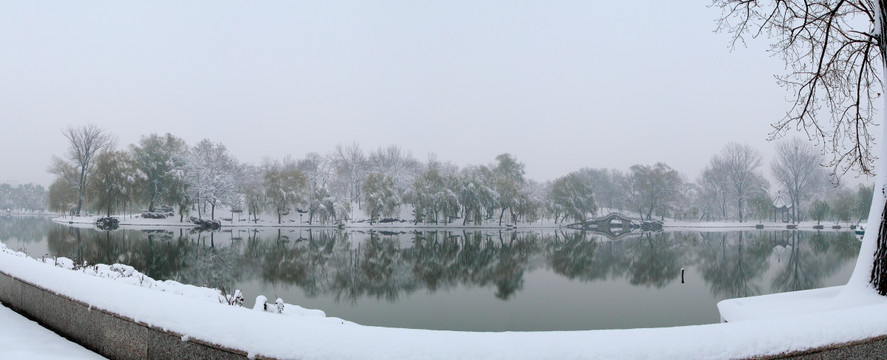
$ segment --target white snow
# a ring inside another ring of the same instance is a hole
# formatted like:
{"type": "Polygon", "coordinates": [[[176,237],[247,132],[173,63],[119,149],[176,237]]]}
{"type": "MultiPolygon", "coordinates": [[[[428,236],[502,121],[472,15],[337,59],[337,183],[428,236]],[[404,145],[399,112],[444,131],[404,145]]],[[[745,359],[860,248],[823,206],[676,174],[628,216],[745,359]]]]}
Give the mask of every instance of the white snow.
{"type": "Polygon", "coordinates": [[[724,300],[718,303],[718,308],[722,319],[731,322],[759,319],[768,319],[838,310],[849,308],[855,308],[887,304],[887,298],[877,295],[874,291],[865,288],[849,286],[832,287],[785,293],[781,293],[750,297],[724,300]]]}
{"type": "Polygon", "coordinates": [[[0,359],[59,360],[88,360],[105,358],[85,348],[62,337],[34,322],[16,313],[10,309],[0,304],[0,353],[0,359]]]}
{"type": "MultiPolygon", "coordinates": [[[[171,291],[157,291],[157,287],[134,286],[133,276],[122,276],[110,281],[109,276],[88,276],[88,267],[76,271],[68,270],[49,261],[43,263],[0,246],[0,270],[100,308],[198,339],[245,350],[251,354],[283,358],[326,359],[378,358],[393,359],[549,359],[556,358],[635,359],[658,358],[706,359],[739,358],[793,351],[887,334],[887,298],[873,296],[870,289],[855,286],[856,291],[821,290],[819,295],[807,293],[801,297],[832,297],[832,306],[813,306],[802,312],[769,314],[729,323],[682,327],[617,330],[488,333],[420,330],[362,326],[312,312],[283,316],[274,312],[257,311],[224,304],[205,296],[183,296],[171,291]],[[834,294],[843,294],[844,302],[834,294]]],[[[96,274],[124,274],[128,268],[97,267],[96,274]]],[[[765,309],[779,302],[790,303],[789,294],[781,298],[757,299],[771,304],[758,303],[765,309]]],[[[286,304],[285,313],[297,306],[286,304]]]]}

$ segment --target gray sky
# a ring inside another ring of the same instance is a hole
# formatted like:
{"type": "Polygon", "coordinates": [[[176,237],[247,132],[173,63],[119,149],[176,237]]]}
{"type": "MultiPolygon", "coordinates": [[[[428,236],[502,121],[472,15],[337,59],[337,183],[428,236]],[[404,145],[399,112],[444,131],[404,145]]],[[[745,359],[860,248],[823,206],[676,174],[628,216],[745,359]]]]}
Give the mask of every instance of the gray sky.
{"type": "Polygon", "coordinates": [[[631,164],[664,161],[693,181],[711,157],[730,140],[750,145],[764,152],[767,172],[773,144],[766,141],[770,123],[782,117],[787,107],[785,90],[777,86],[772,75],[786,71],[780,59],[764,53],[769,41],[761,39],[730,53],[727,34],[712,33],[721,10],[707,8],[708,1],[461,1],[101,2],[60,2],[0,1],[0,181],[50,183],[53,177],[46,172],[51,156],[65,154],[62,128],[94,122],[117,136],[119,145],[130,145],[146,134],[172,132],[192,145],[204,137],[225,144],[240,161],[259,163],[264,156],[302,158],[307,152],[327,153],[337,145],[358,141],[365,150],[396,143],[423,161],[429,152],[460,165],[490,163],[498,153],[509,152],[526,164],[528,177],[544,182],[585,166],[627,169],[631,164]]]}

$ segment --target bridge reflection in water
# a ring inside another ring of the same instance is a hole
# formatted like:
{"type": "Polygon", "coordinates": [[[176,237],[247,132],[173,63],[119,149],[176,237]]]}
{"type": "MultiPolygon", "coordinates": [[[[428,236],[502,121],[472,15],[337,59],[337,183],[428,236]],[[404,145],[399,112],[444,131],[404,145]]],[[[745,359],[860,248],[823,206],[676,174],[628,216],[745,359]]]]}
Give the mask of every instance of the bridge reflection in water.
{"type": "Polygon", "coordinates": [[[602,234],[613,239],[619,238],[632,233],[633,230],[648,231],[657,231],[662,230],[662,222],[656,221],[643,221],[631,218],[620,213],[613,212],[604,216],[588,220],[567,225],[568,229],[581,230],[602,234]]]}

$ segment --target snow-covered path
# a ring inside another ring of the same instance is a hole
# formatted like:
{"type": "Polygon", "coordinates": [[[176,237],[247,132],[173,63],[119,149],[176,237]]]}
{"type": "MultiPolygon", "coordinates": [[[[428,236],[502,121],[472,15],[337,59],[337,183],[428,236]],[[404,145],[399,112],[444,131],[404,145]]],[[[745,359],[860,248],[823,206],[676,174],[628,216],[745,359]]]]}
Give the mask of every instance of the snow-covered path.
{"type": "Polygon", "coordinates": [[[46,359],[88,360],[105,358],[44,328],[40,325],[18,314],[4,306],[0,306],[0,355],[0,359],[16,360],[21,359],[35,360],[46,359]]]}

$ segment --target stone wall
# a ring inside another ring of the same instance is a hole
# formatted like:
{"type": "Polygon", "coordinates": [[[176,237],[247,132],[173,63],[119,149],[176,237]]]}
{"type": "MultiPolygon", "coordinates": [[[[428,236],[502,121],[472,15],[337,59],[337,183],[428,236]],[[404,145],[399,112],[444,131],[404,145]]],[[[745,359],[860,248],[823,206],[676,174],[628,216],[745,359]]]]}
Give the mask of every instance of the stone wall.
{"type": "Polygon", "coordinates": [[[248,357],[245,352],[188,338],[179,334],[137,322],[131,319],[99,309],[92,308],[88,305],[18,279],[0,271],[0,301],[6,306],[69,339],[95,352],[111,359],[244,359],[248,357]]]}
{"type": "MultiPolygon", "coordinates": [[[[154,327],[99,309],[94,309],[83,303],[13,277],[0,270],[0,303],[38,322],[45,327],[93,351],[111,359],[245,359],[248,355],[242,351],[185,337],[181,334],[154,327]]],[[[759,359],[866,359],[887,357],[887,337],[878,337],[872,339],[797,352],[763,357],[759,359]]]]}

